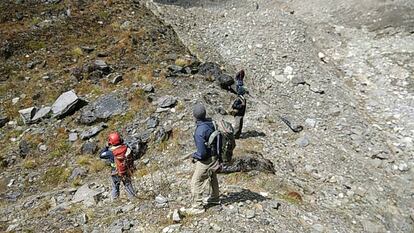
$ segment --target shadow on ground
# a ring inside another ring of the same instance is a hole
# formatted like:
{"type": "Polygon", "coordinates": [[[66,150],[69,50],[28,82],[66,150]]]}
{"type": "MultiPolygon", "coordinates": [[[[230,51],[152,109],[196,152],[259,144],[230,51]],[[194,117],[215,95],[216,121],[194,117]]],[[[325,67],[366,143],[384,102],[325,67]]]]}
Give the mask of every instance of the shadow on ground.
{"type": "Polygon", "coordinates": [[[251,191],[247,189],[244,189],[238,192],[233,192],[226,195],[222,198],[222,204],[230,204],[240,202],[244,202],[248,200],[253,201],[257,200],[255,201],[261,202],[269,199],[263,196],[258,193],[251,191]]]}
{"type": "Polygon", "coordinates": [[[240,138],[243,139],[258,137],[262,137],[266,136],[266,134],[262,132],[260,132],[256,130],[252,130],[245,132],[241,133],[240,138]]]}

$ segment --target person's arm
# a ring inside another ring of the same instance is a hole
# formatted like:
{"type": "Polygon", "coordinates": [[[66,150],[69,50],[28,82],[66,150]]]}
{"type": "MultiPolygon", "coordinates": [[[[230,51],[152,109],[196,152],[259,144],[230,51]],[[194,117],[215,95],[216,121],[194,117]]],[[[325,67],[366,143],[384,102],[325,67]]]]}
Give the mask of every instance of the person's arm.
{"type": "Polygon", "coordinates": [[[235,109],[239,110],[243,108],[243,104],[241,100],[239,98],[235,100],[232,106],[233,109],[235,109]]]}
{"type": "Polygon", "coordinates": [[[101,160],[102,159],[109,159],[112,152],[110,151],[108,147],[104,147],[100,152],[99,156],[101,160]]]}
{"type": "Polygon", "coordinates": [[[205,139],[201,136],[203,135],[195,134],[194,138],[197,149],[197,151],[193,153],[192,157],[196,159],[201,160],[205,158],[207,153],[207,152],[205,144],[205,139]]]}

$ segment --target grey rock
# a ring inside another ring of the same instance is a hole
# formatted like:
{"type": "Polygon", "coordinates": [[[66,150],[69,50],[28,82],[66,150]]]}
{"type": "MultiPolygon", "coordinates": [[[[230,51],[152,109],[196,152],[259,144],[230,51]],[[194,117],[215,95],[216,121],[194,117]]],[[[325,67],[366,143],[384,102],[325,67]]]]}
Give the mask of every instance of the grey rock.
{"type": "Polygon", "coordinates": [[[170,108],[157,108],[155,112],[156,113],[166,112],[170,110],[170,108]]]}
{"type": "Polygon", "coordinates": [[[222,73],[222,71],[220,67],[217,63],[210,62],[206,62],[201,64],[198,66],[198,72],[200,75],[209,76],[213,76],[216,80],[222,73]]]}
{"type": "Polygon", "coordinates": [[[150,93],[154,92],[154,86],[152,84],[148,84],[143,87],[144,92],[150,93]]]}
{"type": "Polygon", "coordinates": [[[80,47],[84,52],[89,53],[90,53],[95,50],[95,48],[90,46],[82,46],[80,47]]]}
{"type": "Polygon", "coordinates": [[[25,125],[26,124],[30,124],[32,122],[32,118],[34,117],[37,111],[37,108],[35,107],[30,107],[25,109],[19,110],[20,115],[25,125]]]}
{"type": "Polygon", "coordinates": [[[82,140],[86,140],[91,138],[93,137],[106,128],[108,126],[104,123],[100,123],[99,125],[92,127],[86,130],[81,133],[80,137],[82,140]]]}
{"type": "Polygon", "coordinates": [[[247,210],[246,213],[246,218],[251,219],[255,217],[255,211],[253,210],[247,210]]]}
{"type": "Polygon", "coordinates": [[[84,213],[82,213],[79,217],[81,224],[87,224],[88,222],[88,216],[84,213]]]}
{"type": "Polygon", "coordinates": [[[72,142],[76,141],[78,138],[78,134],[76,133],[69,133],[69,141],[72,142]]]}
{"type": "Polygon", "coordinates": [[[39,150],[45,152],[43,151],[47,151],[48,147],[46,145],[42,144],[39,146],[39,150]]]}
{"type": "Polygon", "coordinates": [[[168,199],[166,198],[160,194],[155,198],[155,202],[159,204],[163,204],[168,203],[168,199]]]}
{"type": "Polygon", "coordinates": [[[107,65],[105,61],[101,60],[95,60],[94,64],[93,64],[95,69],[96,69],[103,72],[105,74],[109,74],[111,72],[111,68],[107,65]]]}
{"type": "Polygon", "coordinates": [[[117,84],[123,80],[123,76],[119,74],[118,75],[114,75],[116,76],[112,79],[111,83],[113,84],[117,84]]]}
{"type": "Polygon", "coordinates": [[[0,115],[0,128],[2,128],[9,120],[10,119],[6,116],[4,116],[0,115]]]}
{"type": "Polygon", "coordinates": [[[123,213],[126,213],[131,211],[134,210],[135,206],[135,204],[131,203],[129,204],[128,204],[122,207],[121,209],[123,213]]]}
{"type": "Polygon", "coordinates": [[[69,178],[67,179],[70,181],[74,180],[78,178],[81,178],[86,176],[87,172],[86,170],[82,168],[81,168],[78,167],[74,168],[69,178]]]}
{"type": "Polygon", "coordinates": [[[36,122],[41,120],[42,119],[46,118],[50,116],[51,108],[52,107],[44,107],[42,108],[38,111],[36,113],[32,119],[33,122],[36,122]]]}
{"type": "Polygon", "coordinates": [[[88,141],[86,142],[82,145],[81,150],[82,154],[88,154],[93,155],[98,151],[98,147],[96,143],[94,142],[90,142],[88,141]]]}
{"type": "Polygon", "coordinates": [[[167,69],[174,73],[179,73],[183,71],[183,67],[176,65],[170,65],[166,68],[169,68],[167,69]]]}
{"type": "Polygon", "coordinates": [[[305,147],[309,145],[309,139],[307,135],[305,135],[301,137],[296,140],[296,144],[301,147],[305,147]]]}
{"type": "Polygon", "coordinates": [[[85,184],[78,189],[72,198],[72,203],[76,203],[81,202],[87,206],[90,206],[88,207],[95,205],[99,200],[98,201],[98,196],[101,192],[90,189],[88,184],[85,184]]]}
{"type": "Polygon", "coordinates": [[[120,27],[120,29],[125,30],[127,30],[131,28],[131,22],[130,21],[126,21],[122,23],[120,27]]]}
{"type": "Polygon", "coordinates": [[[285,83],[287,80],[286,76],[284,75],[275,75],[274,77],[276,81],[280,82],[281,83],[285,83]]]}
{"type": "Polygon", "coordinates": [[[158,117],[154,116],[153,116],[149,118],[147,122],[147,127],[148,129],[152,128],[156,128],[158,126],[159,122],[158,117]]]}
{"type": "Polygon", "coordinates": [[[216,77],[215,78],[219,85],[221,87],[225,89],[227,89],[232,85],[234,84],[234,79],[229,75],[225,74],[221,74],[216,77]]]}
{"type": "Polygon", "coordinates": [[[177,223],[181,222],[181,214],[179,210],[177,209],[176,208],[173,212],[172,217],[173,222],[177,223]]]}
{"type": "Polygon", "coordinates": [[[158,105],[158,107],[163,108],[167,108],[175,106],[177,102],[177,98],[172,96],[164,96],[162,97],[157,101],[158,105]]]}
{"type": "Polygon", "coordinates": [[[21,140],[19,143],[19,153],[20,157],[24,158],[28,155],[30,151],[30,147],[29,143],[25,140],[21,140]]]}
{"type": "Polygon", "coordinates": [[[66,115],[71,113],[78,105],[81,101],[80,99],[73,90],[71,90],[60,95],[57,100],[56,100],[52,106],[53,117],[60,118],[66,116],[66,115]]]}
{"type": "Polygon", "coordinates": [[[80,123],[85,124],[91,124],[98,121],[106,121],[111,117],[123,113],[127,110],[128,106],[127,102],[123,99],[114,94],[106,95],[99,98],[94,102],[85,107],[82,111],[79,120],[80,123]]]}
{"type": "Polygon", "coordinates": [[[309,127],[314,128],[316,125],[316,120],[315,119],[307,118],[305,121],[305,122],[309,127]]]}
{"type": "Polygon", "coordinates": [[[216,232],[221,232],[222,230],[222,228],[218,225],[215,223],[210,223],[210,227],[216,232]]]}

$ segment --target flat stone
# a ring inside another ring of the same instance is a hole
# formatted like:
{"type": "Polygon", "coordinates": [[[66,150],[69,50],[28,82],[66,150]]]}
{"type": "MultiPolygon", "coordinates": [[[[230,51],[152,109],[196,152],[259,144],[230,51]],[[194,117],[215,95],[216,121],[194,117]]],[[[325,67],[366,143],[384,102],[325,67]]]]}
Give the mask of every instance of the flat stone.
{"type": "Polygon", "coordinates": [[[158,117],[153,116],[149,118],[147,122],[147,127],[148,129],[152,128],[156,128],[158,126],[159,122],[158,117]]]}
{"type": "Polygon", "coordinates": [[[309,140],[307,136],[305,135],[301,137],[296,140],[296,144],[301,147],[305,147],[309,145],[309,140]]]}
{"type": "Polygon", "coordinates": [[[87,206],[91,206],[95,205],[98,201],[98,197],[97,197],[101,192],[93,190],[89,188],[88,184],[85,184],[78,189],[72,198],[72,202],[75,203],[82,202],[87,206]]]}
{"type": "Polygon", "coordinates": [[[42,151],[47,151],[48,147],[44,144],[43,144],[39,146],[39,150],[42,151]]]}
{"type": "Polygon", "coordinates": [[[99,98],[94,102],[83,109],[80,116],[79,121],[80,123],[89,125],[98,121],[107,121],[110,117],[124,113],[128,107],[128,103],[123,99],[119,97],[115,94],[111,94],[109,95],[104,95],[99,98]]]}
{"type": "Polygon", "coordinates": [[[175,106],[177,102],[177,98],[172,96],[167,96],[169,95],[161,97],[157,100],[158,106],[158,107],[163,108],[167,108],[175,106]]]}
{"type": "Polygon", "coordinates": [[[69,141],[72,142],[76,141],[78,138],[78,134],[76,133],[70,133],[69,136],[69,141]]]}
{"type": "Polygon", "coordinates": [[[293,73],[293,68],[290,66],[286,66],[284,70],[284,74],[287,75],[292,75],[293,73]]]}
{"type": "Polygon", "coordinates": [[[251,219],[255,217],[255,211],[253,210],[247,210],[246,213],[246,218],[251,219]]]}
{"type": "Polygon", "coordinates": [[[305,121],[305,122],[309,127],[314,128],[316,125],[316,120],[315,119],[307,118],[305,121]]]}
{"type": "Polygon", "coordinates": [[[35,107],[30,107],[25,109],[19,110],[19,112],[24,124],[28,124],[32,122],[32,119],[35,115],[37,111],[37,108],[35,107]]]}
{"type": "Polygon", "coordinates": [[[82,140],[86,140],[93,137],[106,128],[108,126],[104,123],[100,123],[100,124],[84,131],[81,133],[80,137],[82,140]]]}
{"type": "Polygon", "coordinates": [[[156,203],[160,204],[164,204],[168,202],[168,199],[166,198],[160,194],[155,198],[156,203]]]}
{"type": "Polygon", "coordinates": [[[46,118],[50,116],[51,108],[52,107],[44,107],[42,108],[38,111],[36,113],[32,119],[33,122],[36,122],[41,120],[42,119],[46,118]]]}
{"type": "Polygon", "coordinates": [[[181,215],[179,210],[177,209],[176,208],[173,212],[172,216],[172,220],[176,223],[182,222],[181,221],[181,215]]]}
{"type": "Polygon", "coordinates": [[[285,75],[275,75],[274,77],[276,81],[281,82],[279,83],[284,83],[288,80],[285,75]]]}
{"type": "Polygon", "coordinates": [[[60,95],[57,100],[53,104],[51,109],[53,113],[53,117],[60,118],[66,115],[66,114],[70,114],[77,106],[80,102],[81,101],[73,90],[71,90],[60,95]]]}
{"type": "Polygon", "coordinates": [[[143,87],[144,92],[150,93],[154,92],[154,86],[152,84],[148,84],[143,87]]]}

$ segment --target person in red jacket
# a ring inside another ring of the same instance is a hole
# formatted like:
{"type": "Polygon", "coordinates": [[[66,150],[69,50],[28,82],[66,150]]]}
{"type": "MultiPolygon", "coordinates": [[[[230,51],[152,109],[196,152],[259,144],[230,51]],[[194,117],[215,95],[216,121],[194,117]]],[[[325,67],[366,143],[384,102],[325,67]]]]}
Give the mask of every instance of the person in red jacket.
{"type": "Polygon", "coordinates": [[[115,199],[119,197],[120,189],[120,183],[123,183],[127,192],[129,198],[137,197],[133,187],[131,177],[133,169],[133,163],[132,152],[130,148],[124,143],[119,133],[114,132],[109,134],[108,139],[108,145],[101,151],[100,156],[101,159],[107,159],[111,163],[112,193],[112,198],[115,199]]]}

